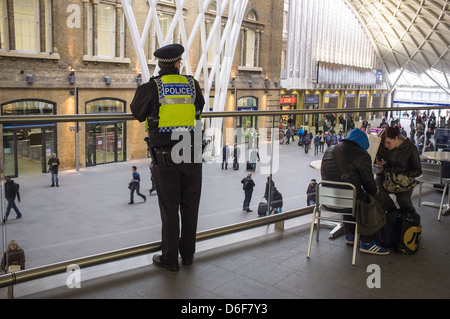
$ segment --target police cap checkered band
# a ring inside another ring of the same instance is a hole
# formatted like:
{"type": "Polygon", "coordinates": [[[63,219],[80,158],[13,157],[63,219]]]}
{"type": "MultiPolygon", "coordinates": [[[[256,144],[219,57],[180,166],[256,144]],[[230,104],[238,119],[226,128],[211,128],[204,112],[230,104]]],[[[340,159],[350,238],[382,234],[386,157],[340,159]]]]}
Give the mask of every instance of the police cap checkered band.
{"type": "Polygon", "coordinates": [[[154,56],[161,62],[166,63],[170,63],[175,62],[181,59],[181,57],[184,52],[184,48],[182,45],[178,44],[171,44],[160,48],[154,52],[154,56]]]}

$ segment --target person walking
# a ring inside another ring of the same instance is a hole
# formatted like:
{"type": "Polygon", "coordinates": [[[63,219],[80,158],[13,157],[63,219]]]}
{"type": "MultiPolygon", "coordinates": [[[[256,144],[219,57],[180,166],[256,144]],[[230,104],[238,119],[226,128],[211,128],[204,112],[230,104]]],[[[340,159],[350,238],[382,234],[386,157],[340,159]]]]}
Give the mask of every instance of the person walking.
{"type": "Polygon", "coordinates": [[[223,147],[222,152],[223,161],[222,162],[222,170],[223,170],[225,166],[225,170],[227,170],[228,163],[228,159],[230,156],[230,152],[229,147],[227,142],[223,147]]]}
{"type": "Polygon", "coordinates": [[[311,135],[305,130],[304,134],[303,141],[305,152],[305,154],[308,154],[310,146],[311,140],[311,135]]]}
{"type": "Polygon", "coordinates": [[[5,197],[7,201],[7,204],[5,216],[2,223],[6,223],[7,220],[11,210],[13,208],[17,215],[16,219],[18,219],[22,218],[22,215],[20,211],[16,205],[15,201],[16,195],[19,203],[21,201],[20,196],[19,189],[19,185],[12,180],[10,176],[6,176],[5,179],[5,197]]]}
{"type": "Polygon", "coordinates": [[[289,126],[286,130],[286,145],[289,144],[290,144],[290,140],[292,135],[292,132],[289,126]]]}
{"type": "Polygon", "coordinates": [[[146,196],[140,193],[140,175],[137,171],[137,167],[136,166],[132,166],[132,175],[130,191],[130,200],[128,204],[134,204],[134,193],[136,190],[136,194],[141,197],[142,197],[145,203],[146,199],[146,196]]]}
{"type": "Polygon", "coordinates": [[[48,162],[49,168],[50,173],[51,171],[51,180],[52,182],[51,187],[54,187],[56,181],[56,186],[59,187],[58,170],[60,163],[59,159],[56,155],[56,153],[53,153],[51,158],[50,158],[48,162]]]}
{"type": "Polygon", "coordinates": [[[250,154],[250,160],[249,160],[253,173],[255,173],[256,169],[256,162],[261,160],[260,159],[259,153],[256,149],[256,148],[252,150],[250,154]]]}
{"type": "Polygon", "coordinates": [[[140,123],[145,121],[149,137],[150,153],[154,164],[153,173],[157,190],[162,224],[161,235],[161,254],[154,254],[153,259],[153,264],[170,271],[179,271],[178,254],[180,253],[183,265],[192,265],[195,251],[197,226],[202,182],[202,132],[201,115],[205,101],[199,83],[191,76],[180,74],[181,63],[184,47],[179,44],[171,44],[160,48],[154,52],[154,56],[158,59],[159,75],[150,79],[150,81],[138,87],[130,107],[133,115],[140,123]],[[172,138],[181,131],[183,140],[172,138]],[[178,143],[182,143],[184,147],[178,148],[178,143]],[[199,130],[200,134],[193,134],[199,130]],[[190,141],[186,144],[185,138],[190,141]]]}
{"type": "Polygon", "coordinates": [[[253,191],[255,184],[251,177],[252,177],[252,173],[248,173],[247,177],[243,178],[241,182],[243,185],[244,194],[245,196],[243,204],[243,210],[247,212],[253,212],[250,208],[249,209],[253,191]]]}

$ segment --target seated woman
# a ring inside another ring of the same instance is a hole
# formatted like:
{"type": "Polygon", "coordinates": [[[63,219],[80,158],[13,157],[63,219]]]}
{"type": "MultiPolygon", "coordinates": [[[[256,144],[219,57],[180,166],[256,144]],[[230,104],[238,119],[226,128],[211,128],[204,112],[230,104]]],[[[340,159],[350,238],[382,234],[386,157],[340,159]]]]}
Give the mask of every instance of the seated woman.
{"type": "Polygon", "coordinates": [[[411,197],[415,184],[414,179],[422,174],[421,164],[418,149],[408,138],[404,138],[398,127],[387,127],[382,135],[383,141],[377,156],[377,164],[383,166],[384,171],[377,175],[376,181],[379,188],[379,193],[377,197],[381,204],[388,213],[397,210],[395,204],[389,195],[393,193],[401,210],[409,210],[414,208],[411,197]],[[391,176],[402,179],[410,184],[405,187],[396,189],[389,181],[391,176]]]}

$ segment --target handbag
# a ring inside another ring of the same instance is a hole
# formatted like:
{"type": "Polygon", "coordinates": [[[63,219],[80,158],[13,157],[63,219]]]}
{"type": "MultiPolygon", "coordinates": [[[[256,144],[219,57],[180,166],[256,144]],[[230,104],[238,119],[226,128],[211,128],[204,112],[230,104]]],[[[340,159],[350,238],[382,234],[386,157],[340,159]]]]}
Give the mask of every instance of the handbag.
{"type": "Polygon", "coordinates": [[[404,174],[396,174],[392,172],[386,171],[384,173],[385,178],[383,182],[383,187],[390,193],[398,193],[412,190],[415,188],[416,184],[415,180],[412,178],[404,174]]]}
{"type": "Polygon", "coordinates": [[[8,273],[16,272],[21,270],[21,266],[19,265],[11,265],[9,266],[8,267],[8,273]]]}
{"type": "Polygon", "coordinates": [[[374,196],[366,193],[367,197],[365,200],[357,199],[355,204],[356,220],[358,226],[358,230],[360,234],[364,236],[371,235],[377,232],[385,226],[386,222],[386,214],[385,212],[379,203],[374,197],[374,196]]]}
{"type": "MultiPolygon", "coordinates": [[[[361,235],[365,236],[373,234],[380,230],[386,223],[386,214],[384,210],[378,202],[373,195],[364,193],[364,199],[356,199],[355,206],[355,212],[356,222],[358,227],[358,231],[361,235]]],[[[341,178],[344,182],[349,178],[349,174],[345,171],[339,148],[339,144],[336,144],[333,150],[337,165],[339,170],[341,174],[341,178]]]]}

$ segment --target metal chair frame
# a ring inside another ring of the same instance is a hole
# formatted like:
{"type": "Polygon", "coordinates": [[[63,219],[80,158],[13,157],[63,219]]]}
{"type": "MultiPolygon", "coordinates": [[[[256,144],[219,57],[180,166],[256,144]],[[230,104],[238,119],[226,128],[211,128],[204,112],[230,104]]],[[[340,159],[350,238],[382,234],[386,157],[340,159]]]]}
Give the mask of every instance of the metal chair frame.
{"type": "Polygon", "coordinates": [[[355,265],[356,261],[356,253],[359,241],[358,227],[356,221],[351,221],[343,220],[342,216],[347,215],[355,217],[356,191],[355,186],[349,183],[329,181],[323,180],[317,184],[316,193],[316,204],[313,213],[308,246],[307,258],[310,258],[310,256],[314,227],[317,220],[316,240],[319,241],[320,224],[320,220],[353,224],[354,224],[355,228],[354,243],[352,259],[352,265],[355,265]],[[333,210],[336,209],[351,209],[351,213],[345,213],[333,210]],[[340,217],[334,216],[322,216],[326,212],[327,214],[331,213],[340,217]]]}
{"type": "MultiPolygon", "coordinates": [[[[449,182],[450,184],[450,179],[443,178],[442,173],[442,163],[438,160],[431,159],[421,158],[422,175],[415,180],[419,183],[418,207],[422,205],[421,198],[422,192],[422,188],[435,189],[434,185],[439,185],[444,186],[443,192],[440,203],[439,207],[438,220],[440,221],[442,213],[445,197],[448,187],[449,182]],[[422,184],[431,184],[431,186],[425,186],[422,184]]],[[[448,198],[448,203],[450,206],[450,195],[448,198]]]]}

